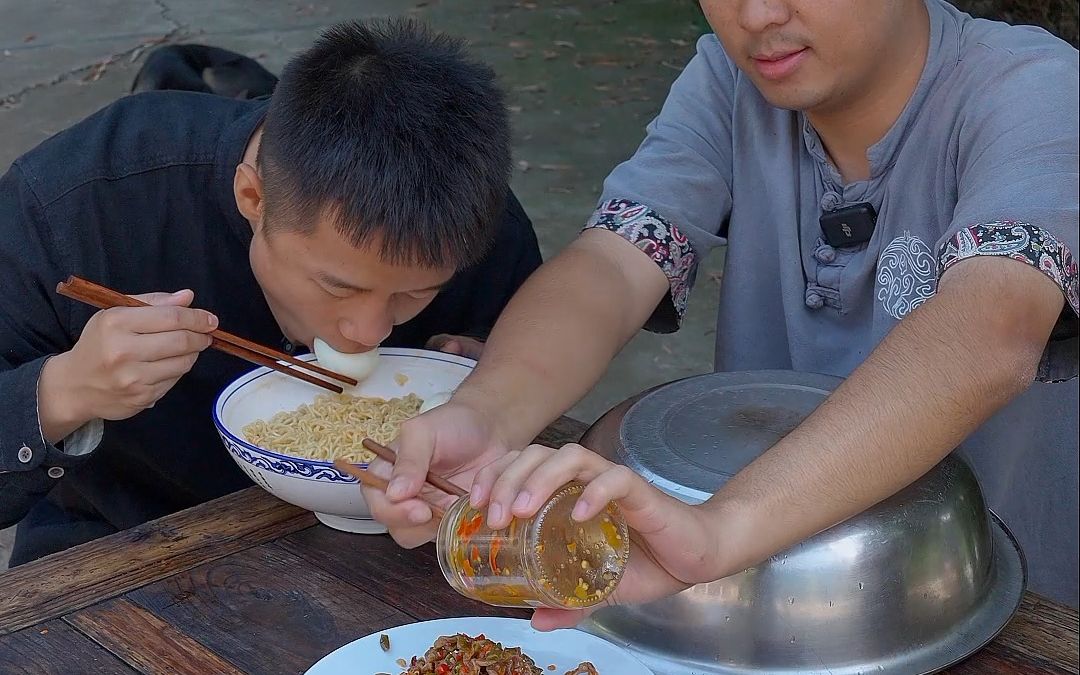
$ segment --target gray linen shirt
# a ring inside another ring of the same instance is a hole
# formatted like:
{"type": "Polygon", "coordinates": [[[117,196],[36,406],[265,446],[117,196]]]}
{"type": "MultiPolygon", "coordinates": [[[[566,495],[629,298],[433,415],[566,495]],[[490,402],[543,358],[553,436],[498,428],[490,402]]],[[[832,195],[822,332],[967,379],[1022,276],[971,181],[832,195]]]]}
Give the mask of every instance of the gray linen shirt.
{"type": "Polygon", "coordinates": [[[669,278],[672,292],[646,326],[659,331],[676,329],[701,256],[714,246],[728,245],[719,307],[715,364],[717,370],[788,369],[847,377],[906,314],[931,297],[944,270],[975,255],[1007,256],[1038,267],[1063,290],[1066,308],[1040,366],[1038,382],[965,441],[960,450],[974,465],[991,506],[1016,534],[1029,560],[1031,588],[1075,606],[1078,594],[1077,289],[1078,211],[1078,51],[1042,30],[974,19],[941,0],[926,0],[932,23],[928,61],[914,94],[890,131],[868,151],[871,178],[844,185],[804,114],[772,107],[728,58],[714,35],[704,36],[636,153],[607,177],[599,205],[586,227],[615,230],[653,258],[669,278]],[[824,243],[818,219],[824,211],[870,201],[879,216],[871,241],[838,250],[824,243]]]}

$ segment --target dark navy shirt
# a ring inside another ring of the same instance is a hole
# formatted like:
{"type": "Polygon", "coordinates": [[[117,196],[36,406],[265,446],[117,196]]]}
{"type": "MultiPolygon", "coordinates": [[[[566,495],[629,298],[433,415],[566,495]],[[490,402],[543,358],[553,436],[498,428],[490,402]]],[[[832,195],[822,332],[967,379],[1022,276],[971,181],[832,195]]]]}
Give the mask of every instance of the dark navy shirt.
{"type": "MultiPolygon", "coordinates": [[[[253,365],[215,350],[204,351],[191,371],[152,408],[124,421],[105,422],[101,442],[91,453],[75,456],[44,442],[37,415],[37,381],[46,358],[71,349],[95,309],[57,295],[55,285],[72,273],[130,294],[191,288],[198,306],[216,313],[223,328],[264,345],[279,347],[284,340],[248,264],[251,227],[236,209],[232,187],[235,168],[265,111],[266,101],[242,101],[189,92],[152,92],[125,97],[48,140],[16,161],[0,182],[0,528],[20,521],[12,566],[252,485],[223,449],[209,412],[219,390],[253,365]]],[[[485,336],[513,293],[542,260],[531,223],[511,192],[495,246],[481,263],[459,273],[422,314],[395,329],[383,346],[422,347],[431,336],[442,333],[485,336]]]]}

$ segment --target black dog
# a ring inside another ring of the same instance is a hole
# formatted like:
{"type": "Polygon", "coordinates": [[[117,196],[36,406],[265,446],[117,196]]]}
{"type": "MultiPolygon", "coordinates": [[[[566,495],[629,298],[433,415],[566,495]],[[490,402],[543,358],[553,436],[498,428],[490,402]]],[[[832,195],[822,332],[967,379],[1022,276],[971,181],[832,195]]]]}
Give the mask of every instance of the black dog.
{"type": "Polygon", "coordinates": [[[190,44],[162,46],[150,52],[144,64],[136,76],[131,89],[132,93],[153,90],[181,90],[211,93],[232,98],[247,99],[270,95],[277,83],[278,78],[253,59],[218,47],[190,44]]]}

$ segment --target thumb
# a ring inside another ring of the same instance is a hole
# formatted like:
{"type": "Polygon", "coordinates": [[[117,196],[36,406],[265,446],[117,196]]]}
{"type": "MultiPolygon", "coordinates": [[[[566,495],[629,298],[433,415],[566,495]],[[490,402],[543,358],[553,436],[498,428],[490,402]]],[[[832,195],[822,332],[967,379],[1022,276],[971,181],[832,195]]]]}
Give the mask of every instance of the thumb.
{"type": "Polygon", "coordinates": [[[189,306],[194,298],[194,293],[190,289],[186,289],[172,293],[167,293],[157,292],[130,296],[153,306],[189,306]]]}
{"type": "Polygon", "coordinates": [[[451,339],[442,344],[439,348],[439,351],[453,355],[462,355],[462,348],[460,343],[456,340],[451,339]]]}
{"type": "Polygon", "coordinates": [[[424,347],[431,350],[442,350],[443,348],[450,339],[449,334],[438,334],[429,338],[424,347]]]}
{"type": "Polygon", "coordinates": [[[543,632],[575,627],[593,612],[590,610],[567,610],[547,608],[536,608],[530,623],[535,630],[543,632]]]}

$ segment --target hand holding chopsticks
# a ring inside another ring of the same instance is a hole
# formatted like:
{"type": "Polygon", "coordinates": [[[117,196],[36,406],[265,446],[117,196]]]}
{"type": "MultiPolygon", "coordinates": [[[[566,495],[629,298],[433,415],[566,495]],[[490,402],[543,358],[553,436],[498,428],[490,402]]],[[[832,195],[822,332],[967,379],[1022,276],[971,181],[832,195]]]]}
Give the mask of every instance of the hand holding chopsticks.
{"type": "MultiPolygon", "coordinates": [[[[317,378],[300,369],[305,369],[350,385],[357,385],[357,380],[260,345],[222,330],[215,330],[209,333],[212,339],[211,347],[259,365],[265,366],[304,381],[338,393],[343,391],[342,386],[317,378]]],[[[117,307],[140,307],[149,306],[144,302],[75,276],[70,276],[66,281],[59,283],[56,290],[59,294],[102,309],[117,307]]]]}
{"type": "MultiPolygon", "coordinates": [[[[342,459],[336,459],[333,464],[339,470],[352,476],[368,486],[385,492],[388,485],[387,481],[342,459]]],[[[466,496],[468,492],[462,488],[435,474],[428,472],[426,478],[428,485],[445,493],[458,497],[466,496]]],[[[390,449],[370,439],[363,440],[363,446],[385,461],[392,464],[396,461],[396,454],[390,449]]],[[[437,519],[441,519],[445,513],[443,509],[429,500],[425,500],[431,509],[433,516],[437,519]]]]}

